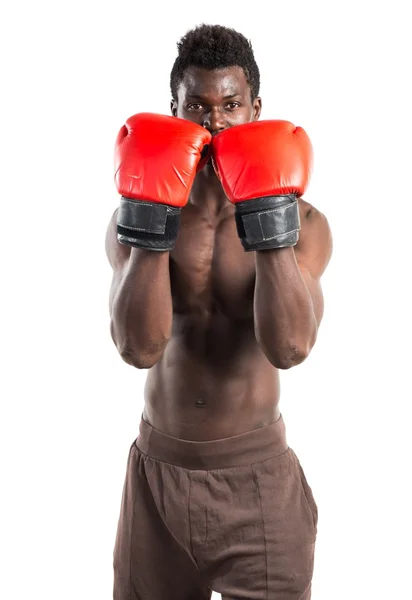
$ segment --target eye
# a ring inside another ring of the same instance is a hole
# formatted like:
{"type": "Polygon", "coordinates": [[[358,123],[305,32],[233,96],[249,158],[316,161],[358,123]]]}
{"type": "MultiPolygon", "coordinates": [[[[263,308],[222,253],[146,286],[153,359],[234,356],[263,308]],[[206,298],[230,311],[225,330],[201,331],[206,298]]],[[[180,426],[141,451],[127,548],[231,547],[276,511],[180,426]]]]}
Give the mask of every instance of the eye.
{"type": "Polygon", "coordinates": [[[202,110],[202,105],[199,103],[192,103],[188,105],[187,106],[187,110],[192,111],[199,111],[201,108],[202,110]]]}
{"type": "Polygon", "coordinates": [[[237,102],[229,102],[226,106],[229,110],[233,110],[239,107],[241,105],[237,102]]]}

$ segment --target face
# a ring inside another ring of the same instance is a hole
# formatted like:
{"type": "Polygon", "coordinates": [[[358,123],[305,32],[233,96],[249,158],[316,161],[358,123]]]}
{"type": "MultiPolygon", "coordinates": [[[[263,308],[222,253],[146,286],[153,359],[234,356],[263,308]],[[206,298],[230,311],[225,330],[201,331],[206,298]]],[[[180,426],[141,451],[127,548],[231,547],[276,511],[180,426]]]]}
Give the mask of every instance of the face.
{"type": "Polygon", "coordinates": [[[184,78],[179,87],[177,102],[173,100],[171,106],[173,116],[187,119],[208,129],[213,135],[227,128],[258,120],[261,110],[261,101],[259,97],[252,101],[250,88],[243,69],[237,66],[221,69],[209,70],[198,67],[191,67],[186,70],[184,78]]]}

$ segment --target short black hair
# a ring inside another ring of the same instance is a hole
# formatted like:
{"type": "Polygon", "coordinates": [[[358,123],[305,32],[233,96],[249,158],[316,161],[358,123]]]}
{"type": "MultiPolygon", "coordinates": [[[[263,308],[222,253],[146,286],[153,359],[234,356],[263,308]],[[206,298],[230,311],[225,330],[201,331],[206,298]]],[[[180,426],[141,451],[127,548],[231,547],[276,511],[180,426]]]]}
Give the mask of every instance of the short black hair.
{"type": "Polygon", "coordinates": [[[170,86],[173,100],[177,100],[177,90],[184,77],[186,69],[192,66],[201,67],[212,70],[234,66],[238,66],[243,69],[251,90],[252,101],[259,95],[260,77],[259,69],[255,60],[251,42],[245,36],[231,28],[218,25],[210,25],[202,24],[186,33],[177,44],[178,54],[170,74],[170,86]]]}

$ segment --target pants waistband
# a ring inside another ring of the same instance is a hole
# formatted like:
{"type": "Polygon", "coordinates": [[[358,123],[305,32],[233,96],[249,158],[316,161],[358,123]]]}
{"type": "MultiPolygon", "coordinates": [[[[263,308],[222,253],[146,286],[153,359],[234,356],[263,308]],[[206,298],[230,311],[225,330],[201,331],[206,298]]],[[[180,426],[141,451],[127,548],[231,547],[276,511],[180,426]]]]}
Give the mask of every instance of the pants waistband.
{"type": "Polygon", "coordinates": [[[143,453],[153,458],[188,469],[203,470],[217,469],[252,464],[280,454],[288,449],[286,438],[285,426],[282,415],[277,421],[267,426],[234,436],[210,441],[195,441],[185,440],[168,435],[156,429],[143,419],[142,415],[139,430],[139,435],[135,442],[136,447],[143,453]]]}

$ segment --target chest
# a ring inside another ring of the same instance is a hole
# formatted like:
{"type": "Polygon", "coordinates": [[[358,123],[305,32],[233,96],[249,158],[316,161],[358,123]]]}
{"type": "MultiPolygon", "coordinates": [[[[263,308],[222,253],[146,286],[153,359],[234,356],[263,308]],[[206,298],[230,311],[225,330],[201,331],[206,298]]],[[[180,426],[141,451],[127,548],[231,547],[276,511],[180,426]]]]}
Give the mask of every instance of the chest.
{"type": "Polygon", "coordinates": [[[253,316],[253,300],[255,280],[255,257],[253,252],[245,253],[239,239],[233,213],[214,222],[210,218],[197,214],[182,212],[178,240],[170,256],[170,265],[171,283],[174,311],[178,313],[194,313],[205,316],[219,312],[230,318],[246,318],[253,316]]]}

